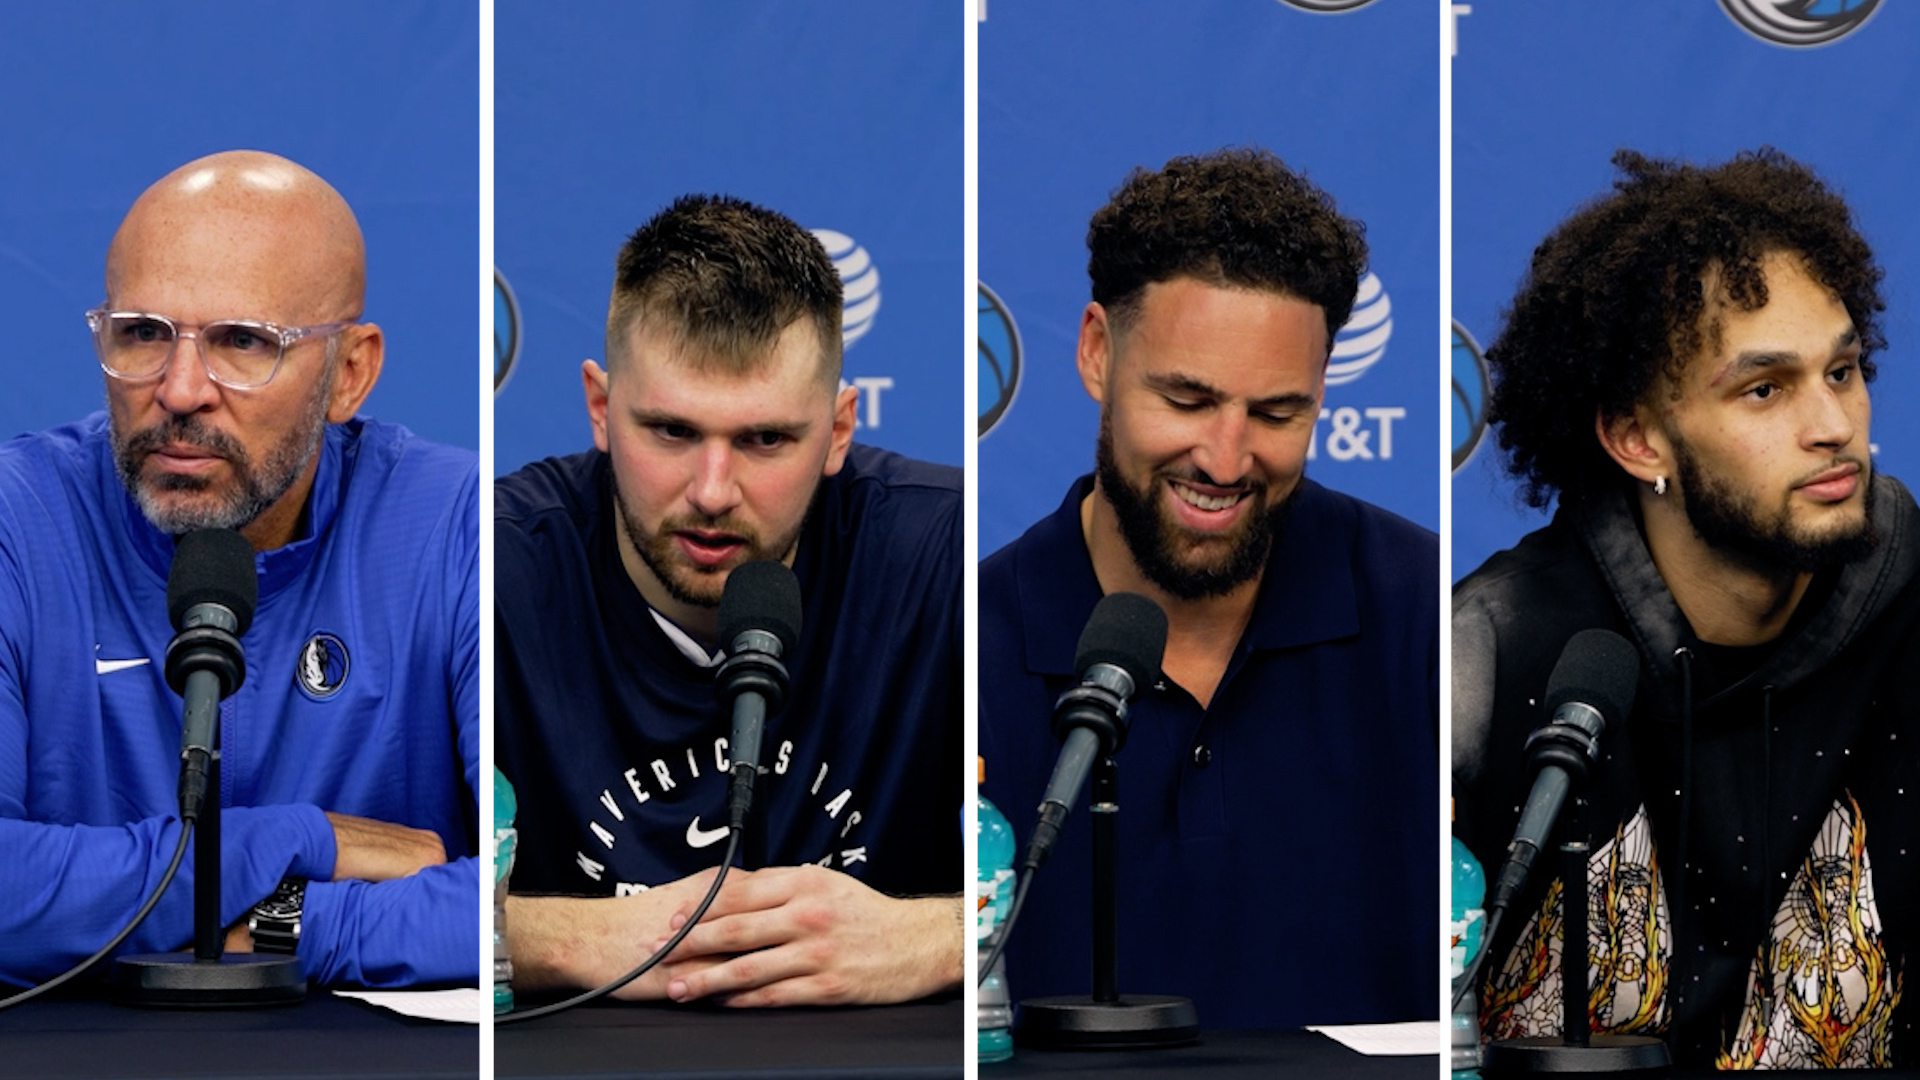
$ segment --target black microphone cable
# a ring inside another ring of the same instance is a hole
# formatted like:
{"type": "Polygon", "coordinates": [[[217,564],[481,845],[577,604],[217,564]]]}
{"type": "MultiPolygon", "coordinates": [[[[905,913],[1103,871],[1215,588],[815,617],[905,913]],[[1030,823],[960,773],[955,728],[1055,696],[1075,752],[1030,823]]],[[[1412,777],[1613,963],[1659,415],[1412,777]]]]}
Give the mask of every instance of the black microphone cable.
{"type": "Polygon", "coordinates": [[[976,986],[983,983],[1003,953],[1025,902],[1032,879],[1035,865],[1023,865],[1017,878],[1013,901],[1004,924],[1000,928],[999,938],[983,963],[979,966],[976,976],[976,986]]]}
{"type": "Polygon", "coordinates": [[[1482,930],[1481,947],[1459,976],[1453,981],[1450,1011],[1457,1012],[1469,994],[1477,985],[1486,958],[1492,950],[1494,936],[1500,928],[1506,910],[1505,907],[1488,911],[1486,922],[1482,930]]]}
{"type": "Polygon", "coordinates": [[[719,669],[720,690],[733,712],[730,749],[735,759],[728,790],[728,846],[712,885],[682,927],[658,950],[639,965],[605,985],[567,999],[537,1008],[498,1015],[494,1023],[515,1023],[559,1012],[617,991],[656,966],[695,928],[718,894],[737,853],[751,804],[761,740],[761,722],[784,703],[789,676],[779,657],[791,653],[801,625],[801,599],[797,579],[789,568],[774,560],[754,560],[732,569],[723,590],[719,612],[721,639],[732,655],[719,669]]]}
{"type": "Polygon", "coordinates": [[[720,890],[737,851],[741,836],[741,829],[730,826],[728,845],[718,873],[705,895],[684,924],[657,950],[640,964],[608,983],[565,1000],[526,1010],[519,1010],[495,1016],[494,1024],[516,1023],[556,1013],[615,992],[652,969],[692,931],[704,915],[720,890]]]}
{"type": "MultiPolygon", "coordinates": [[[[167,582],[168,614],[177,634],[168,646],[166,674],[170,685],[182,694],[189,669],[215,668],[219,687],[214,703],[238,685],[245,669],[235,637],[247,629],[257,597],[251,545],[234,530],[198,530],[179,537],[167,582]],[[206,613],[195,605],[219,605],[211,624],[206,613]],[[210,640],[213,656],[204,656],[210,640]]],[[[217,716],[209,709],[205,716],[183,718],[182,765],[177,795],[182,827],[173,852],[160,880],[128,923],[94,954],[61,974],[0,1002],[0,1009],[9,1008],[66,984],[106,957],[135,931],[153,910],[175,876],[186,851],[204,799],[213,730],[196,730],[196,718],[204,725],[217,723],[217,716]]]]}
{"type": "Polygon", "coordinates": [[[185,819],[169,863],[157,885],[128,923],[95,953],[60,975],[4,1000],[0,1000],[0,1011],[14,1006],[52,990],[74,979],[106,957],[130,936],[153,910],[173,879],[186,851],[193,828],[193,821],[185,819]]]}

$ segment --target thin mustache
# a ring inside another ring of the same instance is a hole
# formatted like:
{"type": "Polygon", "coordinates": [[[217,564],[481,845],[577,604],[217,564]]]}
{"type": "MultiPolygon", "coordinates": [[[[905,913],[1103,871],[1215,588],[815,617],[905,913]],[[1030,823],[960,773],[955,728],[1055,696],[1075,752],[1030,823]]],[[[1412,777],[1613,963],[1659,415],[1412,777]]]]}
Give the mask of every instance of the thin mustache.
{"type": "Polygon", "coordinates": [[[231,436],[186,417],[177,417],[172,420],[136,432],[127,441],[128,450],[139,455],[155,452],[168,445],[179,444],[189,445],[229,460],[245,460],[245,450],[231,436]]]}

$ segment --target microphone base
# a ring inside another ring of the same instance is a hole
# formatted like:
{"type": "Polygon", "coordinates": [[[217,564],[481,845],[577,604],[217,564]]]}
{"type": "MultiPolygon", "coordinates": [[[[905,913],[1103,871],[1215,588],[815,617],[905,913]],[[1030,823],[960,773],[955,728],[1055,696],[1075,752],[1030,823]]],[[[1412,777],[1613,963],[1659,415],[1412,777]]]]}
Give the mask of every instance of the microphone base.
{"type": "Polygon", "coordinates": [[[1054,996],[1020,1001],[1013,1030],[1015,1042],[1026,1047],[1069,1050],[1128,1049],[1175,1046],[1196,1042],[1200,1036],[1197,1012],[1189,998],[1169,995],[1125,995],[1117,1002],[1096,1002],[1089,996],[1054,996]]]}
{"type": "Polygon", "coordinates": [[[1594,1076],[1627,1073],[1650,1075],[1668,1070],[1672,1064],[1664,1041],[1654,1037],[1625,1035],[1592,1035],[1586,1047],[1567,1046],[1560,1036],[1542,1036],[1492,1041],[1484,1047],[1481,1071],[1489,1079],[1545,1074],[1594,1076]]]}
{"type": "Polygon", "coordinates": [[[306,987],[303,968],[296,957],[255,953],[226,953],[216,960],[198,960],[189,952],[127,956],[116,960],[110,979],[115,1003],[143,1007],[174,1008],[240,1008],[298,1004],[305,999],[306,987]]]}

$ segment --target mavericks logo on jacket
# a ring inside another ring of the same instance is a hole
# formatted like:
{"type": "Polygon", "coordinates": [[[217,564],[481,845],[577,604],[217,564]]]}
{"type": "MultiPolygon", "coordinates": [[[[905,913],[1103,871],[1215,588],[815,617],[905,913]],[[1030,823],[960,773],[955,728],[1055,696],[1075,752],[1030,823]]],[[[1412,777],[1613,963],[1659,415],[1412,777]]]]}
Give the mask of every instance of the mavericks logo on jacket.
{"type": "Polygon", "coordinates": [[[316,700],[322,700],[332,697],[340,690],[348,674],[349,658],[344,644],[338,636],[325,632],[314,632],[300,650],[296,666],[295,681],[306,695],[316,700]]]}

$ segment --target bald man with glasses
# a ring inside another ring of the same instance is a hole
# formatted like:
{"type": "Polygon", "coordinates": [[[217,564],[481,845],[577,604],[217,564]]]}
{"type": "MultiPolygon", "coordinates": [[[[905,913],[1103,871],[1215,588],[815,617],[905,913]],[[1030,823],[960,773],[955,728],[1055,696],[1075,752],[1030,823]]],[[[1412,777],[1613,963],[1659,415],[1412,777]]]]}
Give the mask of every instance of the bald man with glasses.
{"type": "MultiPolygon", "coordinates": [[[[364,247],[349,205],[318,175],[275,155],[240,150],[199,159],[168,173],[135,200],[107,249],[104,303],[84,314],[105,379],[106,412],[0,445],[0,852],[0,982],[34,983],[62,971],[106,942],[157,882],[179,834],[174,801],[182,700],[166,685],[164,657],[171,635],[166,590],[176,537],[201,528],[236,529],[254,549],[260,599],[242,643],[247,678],[221,708],[222,905],[228,949],[295,952],[312,984],[405,985],[477,979],[477,459],[356,414],[382,369],[384,335],[363,317],[364,247]]],[[[177,879],[122,952],[178,950],[192,938],[191,888],[177,879]]]]}

